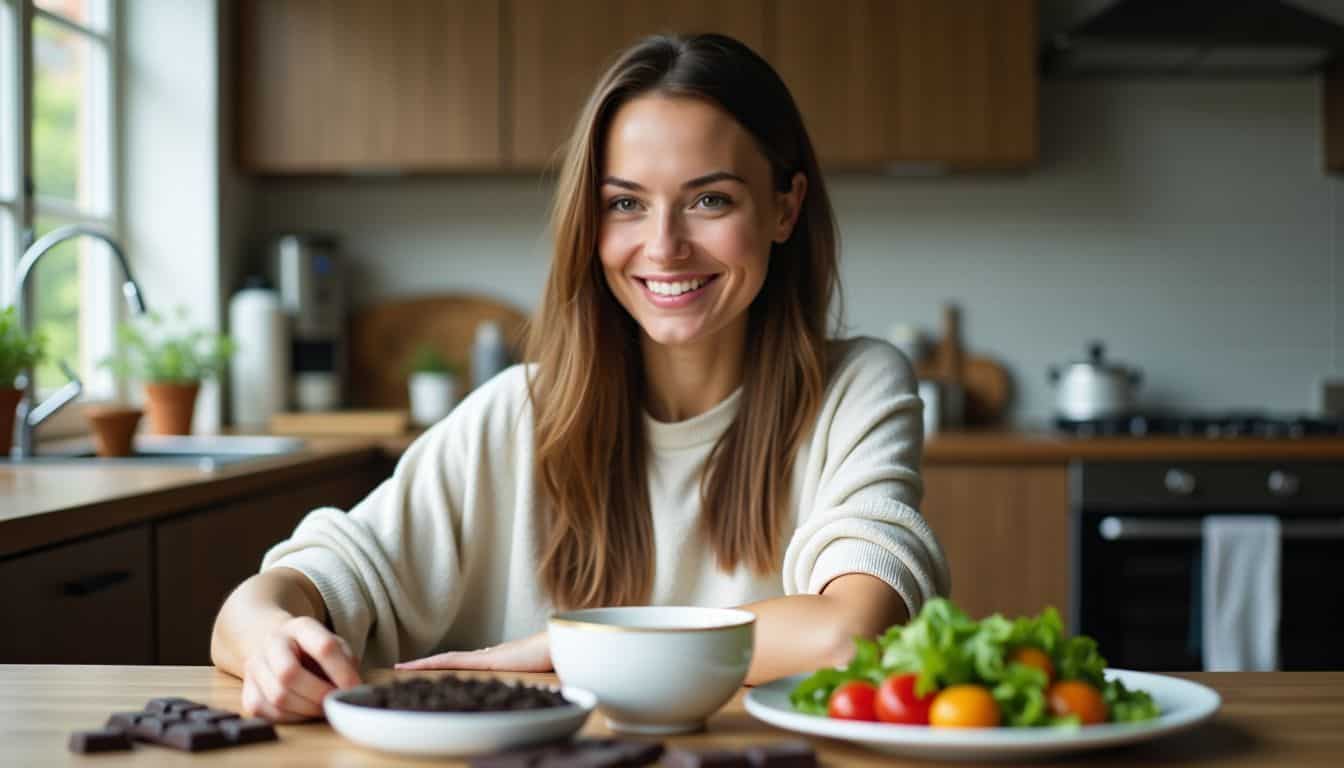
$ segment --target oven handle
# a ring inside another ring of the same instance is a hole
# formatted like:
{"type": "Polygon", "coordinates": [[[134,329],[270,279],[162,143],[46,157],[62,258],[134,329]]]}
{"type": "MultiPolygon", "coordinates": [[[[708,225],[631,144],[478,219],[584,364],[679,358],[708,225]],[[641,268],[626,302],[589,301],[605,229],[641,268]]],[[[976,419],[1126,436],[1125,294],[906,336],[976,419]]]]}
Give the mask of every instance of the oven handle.
{"type": "MultiPolygon", "coordinates": [[[[1203,538],[1203,526],[1199,520],[1154,520],[1108,516],[1099,521],[1100,536],[1107,541],[1162,540],[1195,540],[1203,538]]],[[[1299,521],[1282,522],[1281,527],[1281,539],[1344,538],[1344,517],[1327,522],[1299,521]]]]}

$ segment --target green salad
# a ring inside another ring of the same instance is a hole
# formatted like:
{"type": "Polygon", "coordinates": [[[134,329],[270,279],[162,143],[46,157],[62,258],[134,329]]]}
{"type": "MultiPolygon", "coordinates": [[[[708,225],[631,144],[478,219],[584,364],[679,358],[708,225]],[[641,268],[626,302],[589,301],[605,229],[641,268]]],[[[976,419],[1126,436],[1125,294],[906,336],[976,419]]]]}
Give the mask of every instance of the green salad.
{"type": "Polygon", "coordinates": [[[856,638],[856,654],[846,667],[821,669],[800,682],[791,693],[792,707],[805,713],[848,719],[952,727],[995,727],[1079,726],[1103,722],[1135,722],[1156,718],[1160,712],[1149,694],[1104,678],[1105,661],[1092,637],[1065,636],[1058,612],[1052,606],[1036,616],[1009,619],[997,614],[975,621],[946,599],[933,599],[908,624],[893,626],[877,639],[856,638]]]}

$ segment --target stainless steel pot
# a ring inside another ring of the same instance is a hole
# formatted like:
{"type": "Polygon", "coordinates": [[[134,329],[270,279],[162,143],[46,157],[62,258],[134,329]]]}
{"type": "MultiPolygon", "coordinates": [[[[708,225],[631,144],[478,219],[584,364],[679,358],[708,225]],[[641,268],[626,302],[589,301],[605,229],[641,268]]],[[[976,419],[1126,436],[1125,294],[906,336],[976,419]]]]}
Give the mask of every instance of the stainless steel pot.
{"type": "Polygon", "coordinates": [[[1069,363],[1061,368],[1052,366],[1048,375],[1055,388],[1055,413],[1058,418],[1076,421],[1099,419],[1125,415],[1133,410],[1137,391],[1142,375],[1139,370],[1106,361],[1103,343],[1095,341],[1089,345],[1088,360],[1069,363]]]}

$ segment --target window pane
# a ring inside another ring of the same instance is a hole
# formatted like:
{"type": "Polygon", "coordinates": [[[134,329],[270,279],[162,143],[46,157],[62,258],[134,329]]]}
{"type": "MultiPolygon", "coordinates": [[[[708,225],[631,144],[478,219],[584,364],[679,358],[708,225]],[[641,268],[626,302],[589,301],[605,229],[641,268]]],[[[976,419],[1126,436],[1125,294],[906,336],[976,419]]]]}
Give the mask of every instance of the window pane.
{"type": "MultiPolygon", "coordinates": [[[[66,382],[56,363],[64,359],[80,376],[88,376],[82,361],[80,304],[83,263],[100,245],[90,238],[77,238],[63,243],[43,256],[29,279],[35,328],[47,335],[47,359],[37,370],[36,380],[39,391],[51,391],[66,382]]],[[[36,222],[38,236],[71,222],[48,216],[38,215],[36,222]]]]}
{"type": "Polygon", "coordinates": [[[38,17],[33,24],[34,67],[32,145],[34,178],[38,195],[69,201],[94,217],[107,215],[109,155],[107,57],[103,43],[38,17]]]}
{"type": "Polygon", "coordinates": [[[18,148],[17,143],[18,130],[15,58],[11,52],[18,50],[15,20],[15,6],[8,2],[0,2],[0,200],[13,200],[17,198],[18,187],[16,169],[18,148]]]}
{"type": "Polygon", "coordinates": [[[18,257],[15,252],[18,248],[13,209],[0,205],[0,309],[12,303],[13,289],[12,282],[14,269],[17,264],[18,257]]]}
{"type": "Polygon", "coordinates": [[[108,0],[35,0],[35,5],[43,10],[60,16],[96,31],[106,31],[108,26],[109,6],[108,0]]]}

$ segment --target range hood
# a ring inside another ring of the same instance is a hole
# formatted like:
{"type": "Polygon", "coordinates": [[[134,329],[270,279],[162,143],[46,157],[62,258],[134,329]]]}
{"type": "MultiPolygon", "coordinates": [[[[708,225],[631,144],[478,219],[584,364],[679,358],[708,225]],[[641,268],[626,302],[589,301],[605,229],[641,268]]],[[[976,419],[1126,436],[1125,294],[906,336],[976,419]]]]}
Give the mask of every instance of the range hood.
{"type": "Polygon", "coordinates": [[[1335,55],[1344,51],[1344,25],[1305,9],[1311,4],[1344,12],[1344,0],[1303,0],[1297,4],[1275,0],[1068,0],[1067,5],[1053,4],[1060,30],[1046,38],[1042,54],[1042,69],[1047,76],[1281,77],[1306,76],[1320,71],[1335,55]]]}

